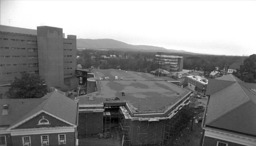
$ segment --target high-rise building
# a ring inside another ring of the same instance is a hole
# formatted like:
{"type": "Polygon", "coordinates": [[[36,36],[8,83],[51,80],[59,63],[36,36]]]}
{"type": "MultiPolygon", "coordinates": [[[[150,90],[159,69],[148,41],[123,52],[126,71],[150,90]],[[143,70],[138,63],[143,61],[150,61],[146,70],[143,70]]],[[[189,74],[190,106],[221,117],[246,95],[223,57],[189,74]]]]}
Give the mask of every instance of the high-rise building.
{"type": "Polygon", "coordinates": [[[182,71],[183,67],[183,57],[181,56],[176,56],[164,53],[159,53],[159,52],[155,55],[155,59],[158,64],[159,64],[159,68],[161,68],[171,72],[176,71],[182,71]]]}
{"type": "Polygon", "coordinates": [[[15,77],[20,77],[20,73],[24,72],[33,73],[39,74],[46,82],[48,86],[53,87],[64,89],[68,89],[74,87],[77,83],[77,79],[73,76],[75,76],[76,63],[76,35],[68,35],[65,39],[62,28],[51,27],[47,26],[40,26],[35,29],[29,29],[13,27],[8,26],[0,25],[0,96],[8,89],[7,86],[13,81],[15,77]]]}

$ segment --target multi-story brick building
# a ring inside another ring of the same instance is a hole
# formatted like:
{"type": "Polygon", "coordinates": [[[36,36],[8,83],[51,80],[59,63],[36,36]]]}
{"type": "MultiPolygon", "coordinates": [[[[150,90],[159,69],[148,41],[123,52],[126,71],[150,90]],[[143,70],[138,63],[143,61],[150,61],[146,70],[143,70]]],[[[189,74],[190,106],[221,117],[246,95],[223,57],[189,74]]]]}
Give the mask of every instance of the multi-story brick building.
{"type": "Polygon", "coordinates": [[[76,36],[72,35],[68,35],[67,38],[64,38],[63,30],[60,28],[51,27],[47,26],[39,26],[36,30],[13,27],[0,25],[0,95],[4,93],[7,89],[4,85],[9,85],[14,79],[15,77],[19,77],[21,72],[35,73],[40,75],[46,82],[49,86],[58,87],[62,89],[66,89],[70,88],[75,87],[76,81],[73,77],[74,77],[76,65],[76,36]]]}

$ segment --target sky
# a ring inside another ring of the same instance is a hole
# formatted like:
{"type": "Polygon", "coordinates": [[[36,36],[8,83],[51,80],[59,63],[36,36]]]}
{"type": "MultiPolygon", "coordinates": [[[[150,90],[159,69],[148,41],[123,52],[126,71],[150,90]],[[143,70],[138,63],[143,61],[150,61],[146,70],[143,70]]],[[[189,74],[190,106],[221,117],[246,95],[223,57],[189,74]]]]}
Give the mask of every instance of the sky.
{"type": "Polygon", "coordinates": [[[216,0],[215,1],[203,0],[198,1],[188,0],[174,1],[160,0],[156,1],[152,0],[132,0],[128,1],[122,0],[116,0],[112,1],[108,0],[96,0],[92,1],[88,0],[0,0],[0,24],[18,27],[36,29],[37,26],[45,25],[63,28],[64,34],[70,34],[77,35],[77,38],[94,39],[108,38],[117,40],[136,45],[152,45],[172,49],[181,50],[198,53],[202,53],[220,55],[233,55],[246,56],[256,53],[256,1],[234,1],[228,0],[224,1],[216,0]]]}

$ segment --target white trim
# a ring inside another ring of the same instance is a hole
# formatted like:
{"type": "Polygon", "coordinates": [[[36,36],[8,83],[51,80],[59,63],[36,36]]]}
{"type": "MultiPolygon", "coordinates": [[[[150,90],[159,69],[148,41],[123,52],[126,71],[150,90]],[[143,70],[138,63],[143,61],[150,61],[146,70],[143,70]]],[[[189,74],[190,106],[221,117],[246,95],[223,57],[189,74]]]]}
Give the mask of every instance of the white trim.
{"type": "Polygon", "coordinates": [[[37,125],[50,125],[50,123],[48,119],[44,118],[44,116],[41,116],[43,117],[39,120],[37,125]],[[41,122],[44,120],[45,120],[45,122],[41,122]]]}
{"type": "Polygon", "coordinates": [[[31,137],[29,136],[23,136],[22,138],[22,142],[23,146],[31,146],[31,137]],[[29,139],[29,144],[27,144],[29,145],[25,144],[25,139],[24,141],[25,137],[28,137],[29,139]]]}
{"type": "Polygon", "coordinates": [[[26,122],[27,121],[28,121],[33,118],[40,114],[42,112],[40,111],[37,112],[33,115],[17,123],[12,126],[11,126],[6,130],[10,130],[17,127],[22,124],[26,122]]]}
{"type": "Polygon", "coordinates": [[[0,134],[10,134],[10,131],[7,131],[7,128],[0,128],[0,134]]]}
{"type": "MultiPolygon", "coordinates": [[[[69,122],[65,120],[54,115],[48,112],[44,111],[44,112],[57,119],[66,123],[75,127],[78,127],[76,125],[69,122]]],[[[63,112],[64,112],[64,111],[63,110],[63,112]]],[[[77,110],[77,112],[78,112],[78,111],[77,110]]]]}
{"type": "Polygon", "coordinates": [[[0,145],[1,146],[7,146],[7,142],[6,135],[0,135],[0,137],[4,137],[5,141],[5,144],[4,145],[0,145]]]}
{"type": "Polygon", "coordinates": [[[59,145],[64,144],[66,144],[66,134],[58,134],[58,143],[59,145]],[[64,135],[64,138],[63,143],[61,142],[60,137],[62,135],[64,135]]]}
{"type": "Polygon", "coordinates": [[[256,140],[256,138],[255,137],[251,137],[239,134],[229,132],[218,130],[211,128],[207,128],[206,126],[205,131],[205,135],[206,137],[210,137],[216,139],[227,141],[234,143],[235,143],[248,146],[255,146],[256,140]]]}
{"type": "Polygon", "coordinates": [[[49,115],[57,119],[66,123],[75,127],[76,127],[76,125],[71,123],[67,121],[52,114],[46,111],[42,110],[41,110],[37,112],[31,116],[23,120],[8,128],[8,130],[10,130],[17,127],[22,124],[37,116],[42,113],[48,114],[49,115]]]}
{"type": "Polygon", "coordinates": [[[217,142],[216,146],[219,146],[220,143],[225,144],[227,146],[228,146],[228,143],[220,141],[217,141],[217,142]]]}
{"type": "Polygon", "coordinates": [[[82,107],[102,107],[103,109],[104,105],[102,104],[81,104],[80,103],[79,108],[82,107]]]}
{"type": "Polygon", "coordinates": [[[43,143],[44,145],[43,136],[46,136],[47,138],[47,142],[46,142],[48,146],[49,146],[49,135],[41,135],[41,146],[44,146],[43,143]]]}
{"type": "Polygon", "coordinates": [[[26,135],[31,135],[44,134],[59,133],[64,133],[75,132],[75,128],[73,127],[59,127],[57,128],[38,128],[28,129],[24,129],[12,130],[11,132],[11,136],[26,135]]]}
{"type": "Polygon", "coordinates": [[[100,113],[104,112],[104,109],[79,109],[79,113],[86,112],[100,112],[100,113]]]}

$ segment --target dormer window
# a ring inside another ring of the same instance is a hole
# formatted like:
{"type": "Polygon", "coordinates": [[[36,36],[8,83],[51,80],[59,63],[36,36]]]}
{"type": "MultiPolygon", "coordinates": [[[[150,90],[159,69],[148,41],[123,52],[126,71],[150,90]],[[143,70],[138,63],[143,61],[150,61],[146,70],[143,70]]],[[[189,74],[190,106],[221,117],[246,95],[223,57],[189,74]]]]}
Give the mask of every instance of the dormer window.
{"type": "Polygon", "coordinates": [[[48,119],[46,119],[43,115],[42,118],[39,120],[38,125],[50,125],[50,123],[48,119]]]}

